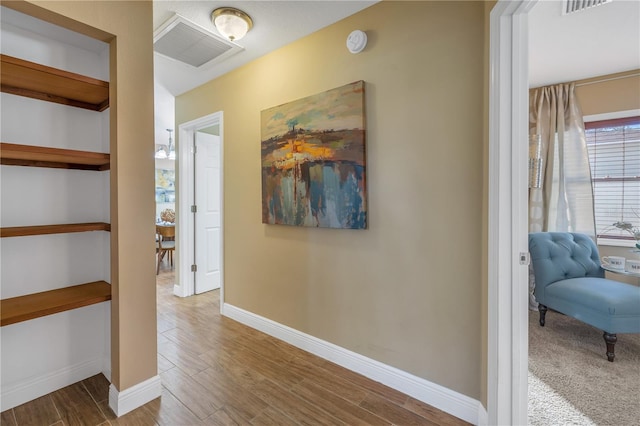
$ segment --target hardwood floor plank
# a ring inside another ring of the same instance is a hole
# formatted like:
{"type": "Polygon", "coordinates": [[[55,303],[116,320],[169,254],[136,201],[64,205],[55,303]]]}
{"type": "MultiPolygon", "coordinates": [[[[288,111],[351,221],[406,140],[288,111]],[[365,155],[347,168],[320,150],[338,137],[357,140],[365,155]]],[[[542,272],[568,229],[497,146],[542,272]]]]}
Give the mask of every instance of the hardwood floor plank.
{"type": "Polygon", "coordinates": [[[165,337],[185,351],[189,351],[192,355],[197,356],[208,351],[217,349],[220,345],[204,337],[207,333],[205,332],[199,333],[199,336],[195,336],[179,328],[174,328],[164,332],[163,335],[165,337]]]}
{"type": "Polygon", "coordinates": [[[290,361],[287,364],[291,371],[303,377],[307,381],[328,389],[342,398],[351,402],[357,405],[361,403],[367,395],[368,391],[362,387],[357,385],[352,382],[335,375],[319,366],[304,359],[295,358],[290,361]]]}
{"type": "Polygon", "coordinates": [[[163,343],[170,342],[171,342],[170,340],[165,337],[161,334],[159,333],[157,336],[157,344],[159,345],[163,343]]]}
{"type": "Polygon", "coordinates": [[[437,423],[424,418],[402,407],[397,405],[389,400],[375,394],[369,394],[359,406],[394,424],[409,426],[410,425],[437,425],[437,423]]]}
{"type": "Polygon", "coordinates": [[[315,405],[308,402],[298,397],[293,393],[282,388],[269,380],[265,380],[251,389],[255,394],[274,408],[280,411],[301,425],[343,425],[344,423],[329,414],[315,405]]]}
{"type": "Polygon", "coordinates": [[[105,421],[106,418],[95,403],[82,383],[79,382],[61,389],[52,393],[51,397],[60,415],[60,417],[66,426],[78,426],[97,425],[105,421]]]}
{"type": "Polygon", "coordinates": [[[211,368],[208,369],[193,376],[194,379],[209,391],[209,396],[214,398],[219,406],[225,408],[230,407],[242,417],[240,418],[247,421],[252,419],[262,412],[269,405],[262,400],[243,387],[231,376],[211,368]]]}
{"type": "Polygon", "coordinates": [[[214,402],[206,389],[190,376],[175,368],[160,374],[163,385],[175,397],[201,420],[205,419],[215,412],[221,407],[214,402]]]}
{"type": "Polygon", "coordinates": [[[391,423],[360,407],[315,384],[311,381],[303,380],[304,381],[294,387],[291,392],[310,403],[318,406],[346,424],[353,426],[365,426],[369,425],[376,426],[390,426],[391,423]]]}
{"type": "Polygon", "coordinates": [[[108,405],[108,400],[104,400],[98,403],[98,406],[106,417],[109,425],[114,426],[157,426],[155,419],[147,409],[145,405],[131,411],[117,418],[108,405]]]}
{"type": "Polygon", "coordinates": [[[251,425],[258,426],[296,426],[299,424],[279,411],[271,407],[268,407],[259,415],[251,421],[251,425]]]}
{"type": "Polygon", "coordinates": [[[424,403],[409,396],[407,401],[404,405],[405,408],[441,426],[468,426],[470,424],[461,419],[459,419],[434,407],[424,403]]]}
{"type": "Polygon", "coordinates": [[[242,363],[238,362],[235,358],[223,349],[212,351],[206,353],[200,356],[209,366],[217,372],[227,374],[233,377],[237,383],[246,389],[250,389],[262,381],[266,379],[266,377],[242,363]]]}
{"type": "Polygon", "coordinates": [[[322,366],[326,361],[323,359],[306,351],[296,347],[284,341],[277,339],[265,334],[265,338],[269,340],[270,343],[284,351],[289,352],[294,358],[298,358],[306,361],[310,363],[318,366],[322,366]]]}
{"type": "Polygon", "coordinates": [[[176,327],[175,320],[173,320],[171,316],[167,314],[157,313],[157,333],[160,334],[171,329],[176,327]]]}
{"type": "Polygon", "coordinates": [[[103,374],[99,374],[91,377],[82,381],[87,390],[95,402],[99,402],[108,399],[109,393],[109,389],[110,383],[103,374]]]}
{"type": "Polygon", "coordinates": [[[238,335],[229,332],[223,343],[222,340],[217,348],[200,355],[200,358],[213,367],[222,366],[237,372],[247,378],[258,376],[256,381],[260,381],[264,378],[268,378],[285,387],[290,387],[302,380],[300,376],[291,372],[284,363],[270,360],[251,350],[247,345],[239,343],[229,337],[237,337],[238,335]]]}
{"type": "Polygon", "coordinates": [[[172,363],[163,356],[160,354],[158,354],[158,373],[161,373],[169,370],[172,368],[177,367],[172,363]]]}
{"type": "Polygon", "coordinates": [[[274,344],[275,339],[269,336],[253,336],[240,332],[234,340],[235,343],[243,346],[243,349],[252,351],[261,357],[269,360],[273,362],[285,362],[290,360],[296,356],[296,352],[287,348],[274,344]]]}
{"type": "Polygon", "coordinates": [[[409,397],[401,392],[354,372],[329,361],[323,360],[322,367],[335,375],[347,380],[364,388],[369,391],[379,395],[399,405],[403,405],[409,397]]]}
{"type": "Polygon", "coordinates": [[[179,345],[173,342],[167,342],[158,345],[158,353],[160,354],[177,367],[183,371],[188,375],[193,375],[210,367],[206,363],[199,358],[197,354],[193,354],[190,350],[186,350],[179,345]]]}
{"type": "Polygon", "coordinates": [[[244,349],[232,349],[226,348],[230,355],[238,362],[257,372],[278,384],[284,387],[289,388],[303,380],[302,377],[292,372],[283,364],[272,362],[261,357],[257,354],[249,350],[244,349]]]}
{"type": "Polygon", "coordinates": [[[250,424],[243,418],[238,418],[239,415],[228,408],[226,407],[219,410],[204,421],[207,425],[218,426],[231,426],[246,425],[250,424]]]}
{"type": "Polygon", "coordinates": [[[36,425],[49,425],[61,420],[61,418],[50,395],[46,395],[19,406],[13,408],[17,424],[36,425]]]}
{"type": "Polygon", "coordinates": [[[3,411],[0,415],[0,425],[5,426],[17,426],[16,420],[14,414],[13,409],[8,409],[10,410],[3,411]]]}
{"type": "Polygon", "coordinates": [[[170,392],[163,388],[161,396],[146,404],[145,407],[152,416],[156,423],[161,426],[169,426],[184,425],[195,426],[205,424],[192,412],[170,392]]]}

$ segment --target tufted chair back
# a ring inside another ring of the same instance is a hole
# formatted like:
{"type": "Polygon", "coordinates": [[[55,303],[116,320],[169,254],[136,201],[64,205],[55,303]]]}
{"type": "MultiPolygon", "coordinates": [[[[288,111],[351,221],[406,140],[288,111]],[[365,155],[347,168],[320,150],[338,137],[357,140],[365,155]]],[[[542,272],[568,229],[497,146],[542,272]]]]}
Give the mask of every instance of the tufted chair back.
{"type": "Polygon", "coordinates": [[[544,291],[545,287],[557,281],[573,278],[592,277],[604,278],[604,271],[601,266],[598,250],[593,240],[588,236],[583,234],[563,232],[542,232],[529,234],[529,250],[534,271],[536,284],[535,294],[539,302],[544,303],[544,291]]]}

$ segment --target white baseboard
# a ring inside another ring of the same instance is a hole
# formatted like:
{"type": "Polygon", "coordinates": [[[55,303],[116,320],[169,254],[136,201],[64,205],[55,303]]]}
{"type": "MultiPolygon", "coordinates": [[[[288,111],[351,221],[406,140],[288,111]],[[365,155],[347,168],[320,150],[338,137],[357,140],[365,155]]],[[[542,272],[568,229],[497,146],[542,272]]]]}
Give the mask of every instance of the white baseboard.
{"type": "Polygon", "coordinates": [[[187,297],[193,295],[193,292],[189,292],[186,287],[182,285],[174,284],[174,287],[173,292],[175,296],[182,297],[187,297]]]}
{"type": "Polygon", "coordinates": [[[478,419],[477,424],[480,426],[488,426],[488,414],[487,410],[483,405],[479,403],[478,406],[478,419]]]}
{"type": "Polygon", "coordinates": [[[35,377],[7,386],[3,386],[0,399],[0,411],[4,411],[33,400],[42,396],[83,380],[97,374],[101,373],[104,365],[104,358],[98,357],[75,365],[67,366],[59,370],[41,376],[35,377]]]}
{"type": "Polygon", "coordinates": [[[223,315],[277,338],[320,357],[328,360],[399,391],[461,419],[474,424],[486,424],[486,411],[479,401],[419,377],[315,337],[226,303],[224,303],[221,310],[223,315]]]}
{"type": "Polygon", "coordinates": [[[111,382],[111,362],[110,357],[106,358],[107,357],[103,358],[102,373],[109,382],[111,382]]]}
{"type": "Polygon", "coordinates": [[[157,375],[153,377],[122,391],[118,391],[112,383],[109,388],[109,405],[115,414],[119,417],[161,396],[162,386],[160,376],[157,375]]]}

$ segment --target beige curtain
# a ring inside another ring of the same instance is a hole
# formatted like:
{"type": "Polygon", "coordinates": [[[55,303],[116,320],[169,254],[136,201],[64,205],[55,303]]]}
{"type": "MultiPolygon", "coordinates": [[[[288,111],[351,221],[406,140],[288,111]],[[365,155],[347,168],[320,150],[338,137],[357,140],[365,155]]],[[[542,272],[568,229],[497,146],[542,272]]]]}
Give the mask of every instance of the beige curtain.
{"type": "MultiPolygon", "coordinates": [[[[529,232],[555,231],[560,232],[579,232],[595,237],[595,225],[593,209],[593,195],[589,162],[581,110],[575,95],[575,82],[538,88],[530,91],[529,121],[530,151],[530,175],[529,204],[529,232]]],[[[531,307],[538,306],[532,299],[531,307]]]]}

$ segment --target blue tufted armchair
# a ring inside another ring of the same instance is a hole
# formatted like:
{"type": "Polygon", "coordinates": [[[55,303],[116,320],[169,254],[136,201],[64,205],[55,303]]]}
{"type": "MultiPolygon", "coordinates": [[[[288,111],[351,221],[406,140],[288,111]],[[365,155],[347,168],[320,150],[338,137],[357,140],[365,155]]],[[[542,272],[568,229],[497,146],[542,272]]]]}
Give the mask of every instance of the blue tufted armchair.
{"type": "Polygon", "coordinates": [[[560,232],[529,233],[529,247],[535,278],[535,295],[539,305],[540,318],[539,322],[541,326],[545,326],[545,317],[548,307],[604,331],[604,338],[607,348],[607,359],[612,362],[614,358],[614,347],[617,340],[617,333],[640,333],[640,287],[604,278],[604,271],[601,266],[597,247],[591,238],[583,234],[560,232]]]}

